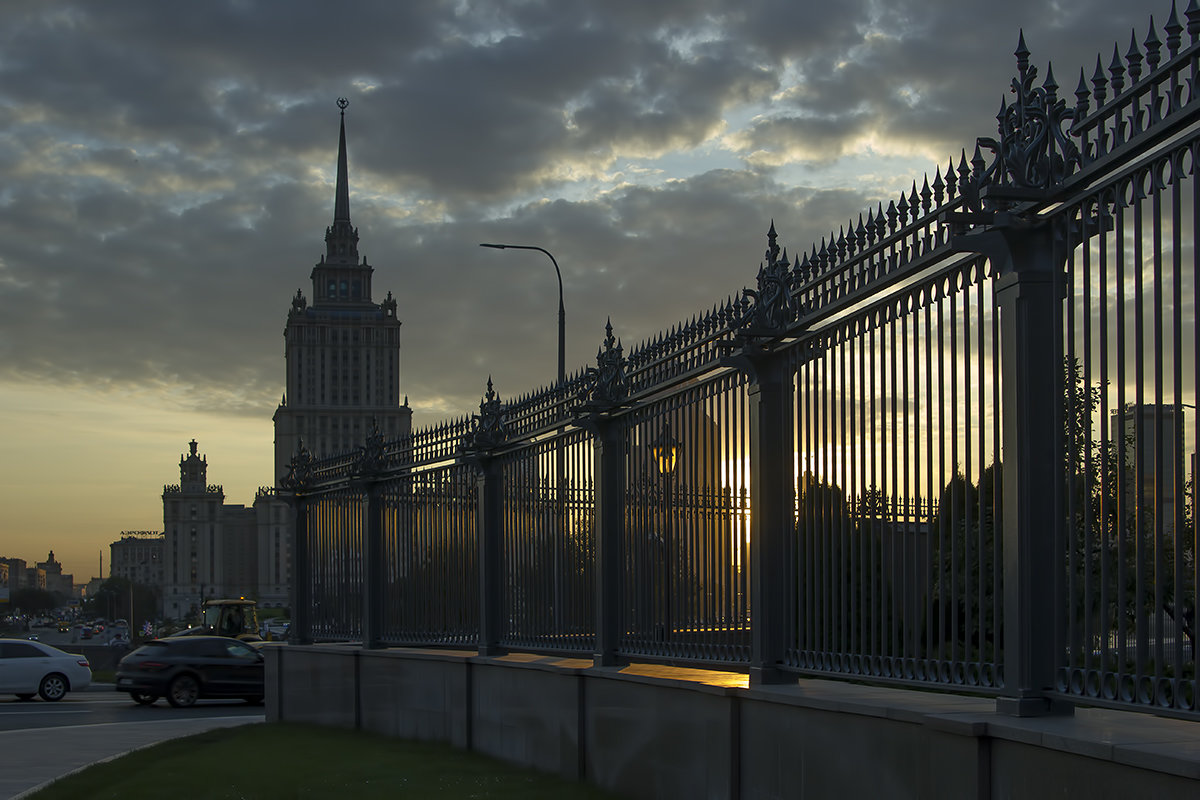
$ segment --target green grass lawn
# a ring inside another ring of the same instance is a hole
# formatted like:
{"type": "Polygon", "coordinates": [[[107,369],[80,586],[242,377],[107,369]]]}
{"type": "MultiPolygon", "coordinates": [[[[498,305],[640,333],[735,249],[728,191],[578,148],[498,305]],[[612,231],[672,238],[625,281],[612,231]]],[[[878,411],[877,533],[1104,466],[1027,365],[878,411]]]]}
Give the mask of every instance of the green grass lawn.
{"type": "Polygon", "coordinates": [[[169,796],[199,800],[275,798],[453,798],[524,799],[553,798],[603,800],[618,797],[594,787],[521,768],[445,745],[409,741],[342,729],[284,723],[242,725],[168,741],[89,768],[54,783],[32,796],[38,800],[70,799],[159,800],[169,796]]]}

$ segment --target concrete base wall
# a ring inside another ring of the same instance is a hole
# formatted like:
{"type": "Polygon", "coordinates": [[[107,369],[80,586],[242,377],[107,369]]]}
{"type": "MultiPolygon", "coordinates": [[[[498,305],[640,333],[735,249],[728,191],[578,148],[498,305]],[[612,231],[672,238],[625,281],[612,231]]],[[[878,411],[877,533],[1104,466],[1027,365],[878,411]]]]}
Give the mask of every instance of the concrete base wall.
{"type": "Polygon", "coordinates": [[[1016,718],[995,714],[993,700],[811,680],[792,685],[748,688],[745,675],[655,666],[593,667],[590,661],[523,655],[482,657],[470,652],[401,649],[365,650],[351,646],[267,647],[267,720],[314,722],[415,739],[441,741],[570,778],[582,779],[633,798],[907,798],[1200,797],[1200,724],[1127,712],[1080,709],[1068,717],[1016,718]]]}

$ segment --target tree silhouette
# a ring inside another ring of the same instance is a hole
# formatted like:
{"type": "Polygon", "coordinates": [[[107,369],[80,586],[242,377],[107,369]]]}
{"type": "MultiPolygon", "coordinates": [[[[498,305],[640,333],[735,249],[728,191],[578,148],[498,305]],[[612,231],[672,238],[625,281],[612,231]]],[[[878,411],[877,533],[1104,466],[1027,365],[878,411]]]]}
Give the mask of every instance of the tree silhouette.
{"type": "Polygon", "coordinates": [[[1003,637],[1002,616],[996,613],[1001,601],[1002,584],[998,567],[1002,562],[1002,548],[1000,503],[1002,486],[1000,465],[993,463],[984,469],[977,484],[970,484],[961,472],[957,472],[941,491],[931,527],[933,571],[930,589],[933,613],[930,623],[933,642],[941,648],[948,644],[952,648],[948,657],[993,662],[998,658],[1003,637]]]}

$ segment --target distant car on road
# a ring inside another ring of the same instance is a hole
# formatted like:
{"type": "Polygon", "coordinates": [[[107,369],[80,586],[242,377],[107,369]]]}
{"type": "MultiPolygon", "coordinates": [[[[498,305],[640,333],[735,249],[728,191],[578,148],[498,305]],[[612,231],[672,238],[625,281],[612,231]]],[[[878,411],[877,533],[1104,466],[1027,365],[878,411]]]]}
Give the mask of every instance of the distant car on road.
{"type": "Polygon", "coordinates": [[[286,638],[290,625],[290,620],[286,619],[273,618],[268,620],[264,623],[260,634],[262,638],[271,641],[275,641],[286,638]]]}
{"type": "Polygon", "coordinates": [[[262,702],[264,694],[263,656],[253,647],[237,639],[217,636],[194,635],[169,637],[148,642],[122,658],[117,667],[115,690],[128,693],[133,701],[148,706],[164,695],[173,707],[189,707],[201,698],[240,698],[252,703],[262,702]]]}
{"type": "Polygon", "coordinates": [[[45,701],[56,701],[61,699],[70,691],[81,691],[90,684],[92,675],[88,660],[83,655],[71,654],[40,642],[16,639],[0,639],[0,694],[14,694],[21,699],[28,700],[39,694],[45,701]]]}
{"type": "Polygon", "coordinates": [[[195,636],[209,636],[213,635],[207,627],[200,625],[186,628],[159,638],[197,637],[195,636]]]}

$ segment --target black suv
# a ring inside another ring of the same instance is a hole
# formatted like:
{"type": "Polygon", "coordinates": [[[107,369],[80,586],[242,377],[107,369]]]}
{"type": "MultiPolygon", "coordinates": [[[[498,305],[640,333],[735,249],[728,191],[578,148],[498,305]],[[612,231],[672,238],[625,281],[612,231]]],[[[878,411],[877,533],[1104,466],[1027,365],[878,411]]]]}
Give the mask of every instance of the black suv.
{"type": "Polygon", "coordinates": [[[115,690],[128,693],[137,704],[149,705],[164,695],[171,705],[177,707],[191,706],[200,698],[240,698],[252,703],[262,702],[264,691],[263,655],[254,648],[236,639],[213,636],[193,636],[152,640],[123,657],[118,663],[115,690]]]}

